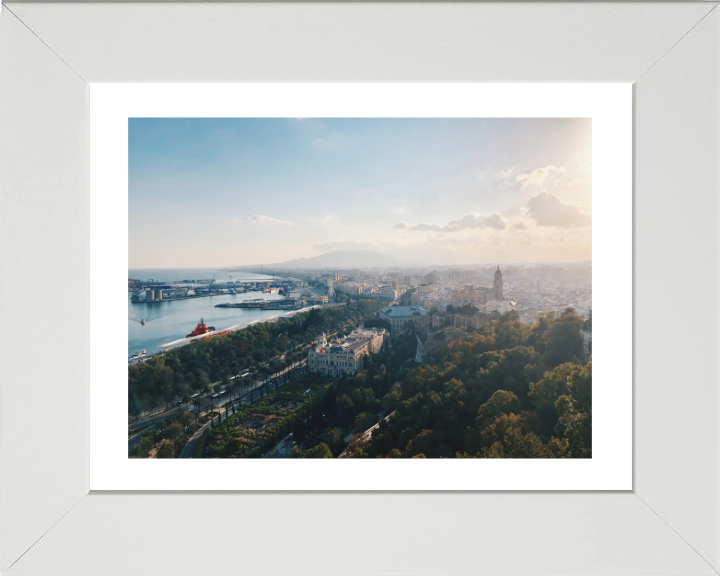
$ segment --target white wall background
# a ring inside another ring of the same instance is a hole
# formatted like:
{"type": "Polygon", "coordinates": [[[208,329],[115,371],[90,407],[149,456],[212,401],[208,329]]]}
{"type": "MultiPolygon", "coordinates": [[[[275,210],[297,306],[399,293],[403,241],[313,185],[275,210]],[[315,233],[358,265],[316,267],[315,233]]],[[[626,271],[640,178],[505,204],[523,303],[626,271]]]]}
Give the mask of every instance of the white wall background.
{"type": "Polygon", "coordinates": [[[720,566],[718,509],[717,278],[718,113],[720,68],[717,61],[719,16],[715,3],[583,4],[332,5],[210,4],[196,5],[8,4],[0,14],[0,335],[2,392],[0,452],[0,568],[11,574],[244,574],[248,573],[363,574],[715,574],[709,563],[720,566]],[[211,494],[95,494],[82,498],[86,488],[87,289],[86,81],[248,81],[281,80],[550,81],[637,81],[635,354],[636,358],[636,494],[211,494]],[[46,302],[44,285],[19,280],[52,276],[53,298],[46,302]],[[690,290],[699,308],[689,313],[676,307],[690,290]]]}

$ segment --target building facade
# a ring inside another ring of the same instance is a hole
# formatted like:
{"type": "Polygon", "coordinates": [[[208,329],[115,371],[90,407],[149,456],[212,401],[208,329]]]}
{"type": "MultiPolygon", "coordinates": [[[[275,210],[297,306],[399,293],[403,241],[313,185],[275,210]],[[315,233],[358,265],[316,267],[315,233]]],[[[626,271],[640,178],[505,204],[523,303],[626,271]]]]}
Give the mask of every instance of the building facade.
{"type": "Polygon", "coordinates": [[[328,304],[328,297],[325,295],[320,296],[316,295],[312,295],[314,296],[309,296],[304,298],[308,304],[313,305],[328,304]]]}
{"type": "Polygon", "coordinates": [[[426,295],[430,294],[434,291],[434,287],[432,283],[429,283],[425,284],[421,284],[417,286],[417,293],[421,295],[426,295]]]}
{"type": "Polygon", "coordinates": [[[387,299],[394,300],[398,299],[403,292],[400,288],[396,287],[382,287],[382,297],[387,299]]]}
{"type": "Polygon", "coordinates": [[[466,289],[460,290],[453,290],[451,297],[451,303],[453,307],[461,307],[467,305],[472,305],[480,310],[482,305],[483,307],[487,300],[487,295],[485,289],[466,289]]]}
{"type": "Polygon", "coordinates": [[[337,292],[345,293],[351,295],[359,295],[363,294],[364,287],[360,284],[354,283],[337,283],[334,287],[337,292]]]}
{"type": "Polygon", "coordinates": [[[345,337],[328,342],[323,332],[315,346],[310,349],[308,356],[308,370],[312,373],[335,377],[340,377],[354,374],[363,368],[363,356],[380,351],[384,342],[388,335],[384,328],[365,329],[361,323],[360,327],[345,337]]]}
{"type": "Polygon", "coordinates": [[[439,282],[440,278],[436,271],[434,271],[430,273],[425,275],[424,278],[425,282],[431,284],[436,284],[439,282]]]}
{"type": "Polygon", "coordinates": [[[471,316],[469,315],[453,314],[452,324],[456,327],[468,330],[478,330],[490,323],[493,320],[498,319],[500,315],[497,312],[485,313],[480,312],[471,316]]]}
{"type": "Polygon", "coordinates": [[[389,306],[380,310],[379,314],[380,318],[387,321],[391,327],[391,335],[396,336],[403,330],[407,322],[412,322],[419,330],[423,331],[427,329],[428,325],[427,309],[419,306],[389,306]]]}
{"type": "Polygon", "coordinates": [[[500,314],[508,313],[512,308],[510,302],[503,300],[490,300],[485,304],[484,310],[486,313],[497,312],[500,314]]]}

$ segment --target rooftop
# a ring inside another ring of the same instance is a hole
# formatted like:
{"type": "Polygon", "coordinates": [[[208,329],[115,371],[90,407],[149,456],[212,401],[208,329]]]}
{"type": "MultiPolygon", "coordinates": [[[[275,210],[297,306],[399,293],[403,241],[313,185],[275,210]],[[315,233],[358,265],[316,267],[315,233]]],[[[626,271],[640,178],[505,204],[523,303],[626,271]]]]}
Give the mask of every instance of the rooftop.
{"type": "Polygon", "coordinates": [[[424,316],[429,312],[426,308],[418,306],[389,306],[382,309],[381,312],[387,316],[396,317],[424,316]]]}

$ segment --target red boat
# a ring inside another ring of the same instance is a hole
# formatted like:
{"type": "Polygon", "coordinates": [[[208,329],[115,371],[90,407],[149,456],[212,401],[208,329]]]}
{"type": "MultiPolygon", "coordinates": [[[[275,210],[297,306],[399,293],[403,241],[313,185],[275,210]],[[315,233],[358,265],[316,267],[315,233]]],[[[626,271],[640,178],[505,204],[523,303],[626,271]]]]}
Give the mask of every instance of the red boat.
{"type": "Polygon", "coordinates": [[[186,338],[188,338],[202,335],[215,330],[215,327],[211,326],[209,327],[204,324],[204,320],[202,318],[196,327],[190,334],[186,335],[186,338]]]}

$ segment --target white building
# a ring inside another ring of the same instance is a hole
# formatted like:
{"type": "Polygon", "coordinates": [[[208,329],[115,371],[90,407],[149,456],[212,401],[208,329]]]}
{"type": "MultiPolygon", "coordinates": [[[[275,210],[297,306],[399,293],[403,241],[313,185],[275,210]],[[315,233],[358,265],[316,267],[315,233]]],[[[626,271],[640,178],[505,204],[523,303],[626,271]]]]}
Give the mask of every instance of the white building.
{"type": "Polygon", "coordinates": [[[420,284],[417,288],[417,293],[421,295],[425,295],[430,294],[434,291],[434,287],[432,283],[427,283],[429,284],[420,284]]]}
{"type": "Polygon", "coordinates": [[[487,298],[487,292],[483,289],[466,289],[460,290],[453,290],[450,300],[452,305],[455,307],[461,307],[465,305],[471,305],[479,309],[486,304],[487,298]]]}
{"type": "Polygon", "coordinates": [[[387,287],[387,286],[382,288],[382,297],[388,299],[392,300],[396,300],[402,295],[403,291],[399,288],[387,287]]]}
{"type": "Polygon", "coordinates": [[[308,368],[311,373],[317,373],[330,376],[337,376],[352,375],[362,369],[363,357],[371,352],[378,352],[382,347],[383,343],[387,336],[385,329],[381,328],[364,329],[362,323],[359,328],[344,338],[339,338],[331,342],[327,341],[324,333],[320,336],[315,346],[311,348],[308,357],[308,368]]]}
{"type": "Polygon", "coordinates": [[[497,312],[501,314],[507,313],[511,310],[511,306],[510,301],[502,300],[491,300],[486,303],[484,308],[486,313],[497,312]]]}
{"type": "Polygon", "coordinates": [[[337,283],[334,287],[337,292],[345,293],[351,295],[359,295],[363,294],[363,286],[359,284],[351,283],[337,283]]]}
{"type": "Polygon", "coordinates": [[[400,333],[404,328],[407,322],[413,322],[418,327],[422,329],[427,328],[427,309],[419,306],[389,306],[380,310],[379,314],[380,318],[389,322],[391,329],[391,334],[394,336],[400,333]]]}

